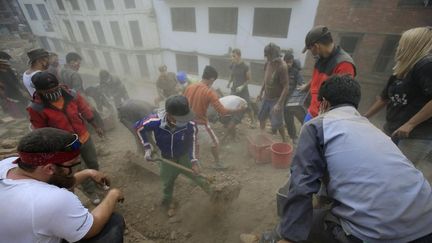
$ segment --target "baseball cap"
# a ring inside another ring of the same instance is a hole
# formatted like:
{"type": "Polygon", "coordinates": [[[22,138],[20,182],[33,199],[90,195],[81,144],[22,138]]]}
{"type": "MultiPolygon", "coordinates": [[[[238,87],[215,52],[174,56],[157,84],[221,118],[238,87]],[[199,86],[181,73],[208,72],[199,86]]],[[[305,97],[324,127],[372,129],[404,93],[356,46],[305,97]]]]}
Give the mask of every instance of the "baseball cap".
{"type": "Polygon", "coordinates": [[[173,116],[176,121],[183,122],[187,122],[193,120],[194,116],[194,113],[190,110],[189,105],[189,103],[186,97],[182,95],[175,95],[168,97],[168,98],[165,103],[165,108],[166,112],[173,116]]]}
{"type": "Polygon", "coordinates": [[[59,84],[59,82],[55,75],[47,71],[42,71],[44,72],[38,72],[33,75],[31,80],[36,90],[49,90],[49,89],[57,87],[59,84]]]}
{"type": "Polygon", "coordinates": [[[317,42],[323,37],[329,34],[330,34],[330,32],[326,26],[319,25],[321,26],[316,26],[311,29],[306,36],[305,41],[305,46],[302,52],[303,53],[305,53],[311,46],[317,42]]]}

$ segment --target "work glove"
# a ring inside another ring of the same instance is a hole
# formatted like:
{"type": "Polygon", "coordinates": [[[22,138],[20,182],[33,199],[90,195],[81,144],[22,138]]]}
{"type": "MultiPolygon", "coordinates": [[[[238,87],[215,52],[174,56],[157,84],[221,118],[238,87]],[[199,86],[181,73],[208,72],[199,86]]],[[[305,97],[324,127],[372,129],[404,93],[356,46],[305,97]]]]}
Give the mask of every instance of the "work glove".
{"type": "Polygon", "coordinates": [[[154,161],[151,155],[151,149],[147,149],[146,151],[145,149],[145,155],[144,156],[146,160],[150,162],[153,161],[154,161]]]}
{"type": "Polygon", "coordinates": [[[236,88],[236,93],[239,93],[243,91],[244,87],[244,85],[242,85],[236,88]]]}

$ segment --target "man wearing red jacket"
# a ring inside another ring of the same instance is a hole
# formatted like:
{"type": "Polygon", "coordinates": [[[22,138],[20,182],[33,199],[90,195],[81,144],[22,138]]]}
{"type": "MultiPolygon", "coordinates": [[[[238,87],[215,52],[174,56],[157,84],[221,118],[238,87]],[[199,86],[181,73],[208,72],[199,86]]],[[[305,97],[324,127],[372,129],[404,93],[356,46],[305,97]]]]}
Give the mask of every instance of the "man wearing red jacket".
{"type": "MultiPolygon", "coordinates": [[[[59,86],[59,82],[54,74],[45,71],[37,73],[31,78],[36,90],[34,97],[29,107],[27,108],[32,126],[36,129],[44,127],[52,127],[64,130],[73,133],[78,134],[81,145],[81,156],[88,168],[98,170],[99,168],[95,146],[86,127],[83,119],[92,124],[99,136],[103,136],[103,130],[95,124],[93,114],[89,105],[79,93],[64,86],[59,86]]],[[[82,184],[84,191],[89,197],[93,204],[98,204],[100,200],[95,191],[96,187],[92,181],[89,180],[82,184]]]]}
{"type": "Polygon", "coordinates": [[[348,74],[352,77],[355,77],[356,73],[356,68],[353,60],[351,56],[343,50],[340,46],[336,46],[333,42],[331,33],[326,26],[316,26],[309,31],[305,39],[305,46],[302,53],[305,53],[308,49],[316,60],[317,60],[315,64],[312,77],[309,83],[300,88],[305,91],[310,91],[311,101],[308,111],[304,120],[304,123],[317,116],[319,112],[320,103],[317,98],[319,89],[324,81],[334,74],[348,74]]]}

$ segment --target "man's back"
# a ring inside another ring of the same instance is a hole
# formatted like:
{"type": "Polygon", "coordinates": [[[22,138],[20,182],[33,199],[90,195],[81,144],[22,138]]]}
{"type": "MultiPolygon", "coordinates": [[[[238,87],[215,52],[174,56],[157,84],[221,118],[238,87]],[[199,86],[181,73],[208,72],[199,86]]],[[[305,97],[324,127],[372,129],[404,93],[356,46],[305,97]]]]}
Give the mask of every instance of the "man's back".
{"type": "Polygon", "coordinates": [[[206,84],[201,82],[195,83],[187,87],[184,93],[188,100],[191,108],[195,114],[195,121],[199,124],[207,124],[208,122],[206,114],[209,105],[214,99],[218,100],[216,93],[209,88],[206,84]]]}
{"type": "Polygon", "coordinates": [[[2,218],[0,222],[0,228],[1,242],[15,243],[28,242],[39,242],[43,243],[60,242],[62,238],[72,242],[80,240],[87,234],[93,223],[93,217],[72,192],[43,182],[31,179],[22,179],[18,180],[6,179],[7,172],[10,168],[17,167],[11,163],[15,159],[14,157],[0,161],[0,192],[3,200],[0,200],[0,206],[2,213],[2,218]]]}
{"type": "MultiPolygon", "coordinates": [[[[390,140],[387,136],[363,117],[351,106],[343,106],[332,110],[306,124],[303,133],[310,135],[299,145],[297,154],[304,152],[305,143],[319,144],[322,149],[321,154],[325,159],[324,163],[313,161],[314,156],[310,153],[298,156],[303,163],[317,163],[325,167],[329,177],[329,181],[326,187],[328,196],[335,200],[336,204],[332,211],[334,215],[340,219],[344,230],[365,241],[374,242],[378,239],[390,242],[407,242],[421,237],[430,233],[430,226],[432,222],[432,192],[429,184],[422,175],[390,140]],[[317,139],[313,143],[311,139],[317,139]]],[[[300,172],[297,162],[294,166],[293,176],[300,172]]]]}
{"type": "Polygon", "coordinates": [[[67,85],[70,89],[73,89],[77,91],[84,92],[83,83],[83,82],[80,75],[75,71],[68,66],[66,65],[61,69],[60,74],[60,82],[67,85]]]}

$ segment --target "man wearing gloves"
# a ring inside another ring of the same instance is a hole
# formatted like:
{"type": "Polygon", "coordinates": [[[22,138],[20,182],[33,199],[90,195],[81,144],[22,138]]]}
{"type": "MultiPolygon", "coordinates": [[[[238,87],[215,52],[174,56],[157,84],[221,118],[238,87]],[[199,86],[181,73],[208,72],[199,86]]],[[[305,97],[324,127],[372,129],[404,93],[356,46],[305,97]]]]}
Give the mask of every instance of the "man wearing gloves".
{"type": "MultiPolygon", "coordinates": [[[[193,121],[194,115],[190,110],[188,101],[186,97],[181,95],[176,95],[168,98],[165,104],[165,110],[161,110],[156,114],[149,115],[136,123],[136,131],[144,146],[145,152],[145,157],[147,161],[153,160],[151,156],[151,147],[146,132],[152,131],[156,140],[156,144],[160,150],[162,158],[169,160],[191,169],[197,174],[199,173],[199,166],[196,158],[197,150],[197,127],[193,121]]],[[[160,166],[160,171],[163,187],[163,195],[162,206],[168,209],[174,209],[172,202],[175,180],[180,173],[183,173],[205,190],[209,190],[205,186],[205,182],[191,173],[185,173],[172,166],[162,162],[160,166]]]]}

